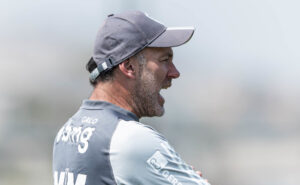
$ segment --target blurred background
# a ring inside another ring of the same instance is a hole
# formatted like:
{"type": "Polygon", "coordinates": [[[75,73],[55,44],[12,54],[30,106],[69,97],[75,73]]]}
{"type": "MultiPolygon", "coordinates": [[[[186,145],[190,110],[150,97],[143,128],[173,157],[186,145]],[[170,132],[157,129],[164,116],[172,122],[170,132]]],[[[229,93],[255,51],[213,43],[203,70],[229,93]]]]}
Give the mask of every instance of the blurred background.
{"type": "Polygon", "coordinates": [[[149,124],[164,134],[184,160],[202,172],[212,185],[300,185],[300,61],[300,44],[299,1],[293,0],[185,0],[154,0],[150,1],[134,0],[28,0],[24,1],[10,0],[0,0],[0,130],[0,185],[53,185],[52,172],[52,143],[57,132],[62,125],[79,107],[83,99],[88,98],[92,89],[88,82],[88,74],[85,70],[85,65],[92,53],[96,34],[107,14],[130,10],[141,10],[168,26],[196,26],[196,31],[191,41],[187,44],[174,49],[175,56],[174,61],[181,73],[181,78],[174,81],[173,87],[163,92],[166,102],[165,106],[166,112],[162,118],[142,118],[142,122],[149,124]]]}

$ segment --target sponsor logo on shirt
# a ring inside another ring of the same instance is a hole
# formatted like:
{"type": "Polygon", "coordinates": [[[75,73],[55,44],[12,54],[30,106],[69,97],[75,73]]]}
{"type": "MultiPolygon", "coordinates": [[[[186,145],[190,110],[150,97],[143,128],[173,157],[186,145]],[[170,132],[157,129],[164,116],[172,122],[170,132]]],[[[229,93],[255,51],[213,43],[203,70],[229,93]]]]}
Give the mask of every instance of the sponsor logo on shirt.
{"type": "Polygon", "coordinates": [[[56,139],[56,143],[63,142],[65,142],[71,144],[77,144],[78,146],[78,152],[82,154],[86,152],[88,148],[89,144],[90,143],[88,143],[93,134],[93,133],[95,130],[95,128],[91,127],[86,127],[84,128],[80,126],[76,127],[71,125],[71,122],[69,122],[66,126],[62,127],[58,133],[56,139]]]}
{"type": "Polygon", "coordinates": [[[98,120],[97,118],[87,117],[89,116],[86,116],[82,117],[81,121],[82,123],[95,124],[99,121],[98,120]]]}
{"type": "Polygon", "coordinates": [[[86,177],[88,177],[84,174],[77,174],[77,178],[71,171],[70,173],[68,167],[64,172],[60,172],[60,174],[58,171],[54,171],[54,185],[85,185],[86,183],[86,177]]]}
{"type": "Polygon", "coordinates": [[[151,166],[157,171],[158,171],[166,166],[168,162],[166,158],[162,155],[160,151],[156,151],[148,160],[147,163],[151,166]]]}
{"type": "Polygon", "coordinates": [[[169,171],[164,169],[168,163],[168,160],[162,155],[160,151],[156,151],[147,161],[147,162],[156,172],[157,173],[161,175],[169,182],[173,185],[182,185],[174,175],[170,174],[170,172],[169,171]]]}

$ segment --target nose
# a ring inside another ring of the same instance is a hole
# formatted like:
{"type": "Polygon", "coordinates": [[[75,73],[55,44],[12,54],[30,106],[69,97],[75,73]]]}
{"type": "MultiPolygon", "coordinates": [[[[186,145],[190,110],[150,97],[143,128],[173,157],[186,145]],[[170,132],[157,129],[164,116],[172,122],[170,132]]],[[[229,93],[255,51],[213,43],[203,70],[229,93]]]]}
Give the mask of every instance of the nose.
{"type": "Polygon", "coordinates": [[[175,66],[174,63],[171,62],[169,67],[168,76],[170,78],[176,79],[177,78],[180,76],[180,73],[175,66]]]}

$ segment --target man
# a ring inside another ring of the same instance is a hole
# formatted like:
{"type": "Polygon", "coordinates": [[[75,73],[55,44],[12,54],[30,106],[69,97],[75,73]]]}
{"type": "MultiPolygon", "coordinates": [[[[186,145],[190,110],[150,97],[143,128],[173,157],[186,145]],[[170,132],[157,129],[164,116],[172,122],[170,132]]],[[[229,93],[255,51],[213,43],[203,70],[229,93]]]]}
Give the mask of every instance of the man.
{"type": "Polygon", "coordinates": [[[175,185],[190,184],[208,184],[204,179],[180,158],[164,137],[152,128],[139,122],[139,118],[147,116],[162,116],[164,112],[164,100],[159,91],[171,86],[172,79],[178,78],[180,74],[172,62],[173,56],[172,47],[184,44],[193,36],[194,28],[168,28],[139,11],[133,11],[115,15],[109,15],[97,36],[93,57],[87,64],[87,68],[90,73],[90,81],[94,88],[89,100],[85,100],[77,113],[68,120],[58,133],[54,142],[53,161],[54,185],[98,185],[111,184],[134,185],[154,185],[171,184],[175,185]]]}

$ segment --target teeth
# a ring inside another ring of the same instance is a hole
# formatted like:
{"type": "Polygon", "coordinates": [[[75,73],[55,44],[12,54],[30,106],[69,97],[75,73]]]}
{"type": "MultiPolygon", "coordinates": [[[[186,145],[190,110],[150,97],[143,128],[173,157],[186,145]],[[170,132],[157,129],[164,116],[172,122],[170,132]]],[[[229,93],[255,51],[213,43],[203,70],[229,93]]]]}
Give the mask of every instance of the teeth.
{"type": "Polygon", "coordinates": [[[167,89],[171,86],[164,86],[166,87],[162,87],[162,89],[167,89]]]}
{"type": "Polygon", "coordinates": [[[170,87],[171,87],[172,83],[172,82],[173,81],[169,80],[164,83],[163,84],[162,89],[166,89],[170,87]]]}

